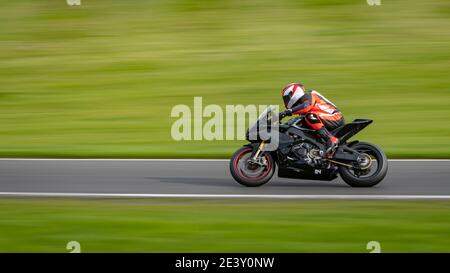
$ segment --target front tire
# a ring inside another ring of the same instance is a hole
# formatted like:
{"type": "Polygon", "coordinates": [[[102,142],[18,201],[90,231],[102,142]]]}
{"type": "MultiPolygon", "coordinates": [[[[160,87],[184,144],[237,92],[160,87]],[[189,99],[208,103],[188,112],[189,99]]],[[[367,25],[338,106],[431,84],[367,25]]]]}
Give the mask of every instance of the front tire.
{"type": "Polygon", "coordinates": [[[343,166],[339,166],[339,171],[340,175],[345,182],[349,185],[353,187],[371,187],[376,185],[382,181],[386,175],[388,168],[388,164],[387,157],[381,149],[375,145],[368,143],[360,142],[351,146],[351,148],[361,153],[369,155],[372,161],[372,165],[376,160],[376,166],[371,165],[368,169],[363,170],[353,169],[343,166]]]}
{"type": "Polygon", "coordinates": [[[263,156],[266,162],[266,166],[264,167],[259,166],[257,168],[249,166],[248,161],[252,154],[253,149],[248,146],[244,146],[234,153],[230,161],[230,170],[231,174],[236,181],[240,184],[249,187],[257,187],[262,185],[268,182],[272,177],[275,171],[275,162],[270,154],[268,153],[263,156]]]}

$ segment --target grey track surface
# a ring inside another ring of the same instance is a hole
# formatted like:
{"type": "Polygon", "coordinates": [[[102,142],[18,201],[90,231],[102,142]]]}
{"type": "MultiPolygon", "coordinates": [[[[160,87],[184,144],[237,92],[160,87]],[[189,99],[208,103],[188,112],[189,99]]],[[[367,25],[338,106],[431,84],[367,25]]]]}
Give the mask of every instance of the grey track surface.
{"type": "Polygon", "coordinates": [[[234,181],[229,172],[227,161],[140,161],[58,160],[0,160],[0,192],[37,192],[60,193],[118,193],[173,194],[262,194],[341,195],[450,195],[450,161],[390,161],[388,175],[380,184],[372,188],[352,188],[346,185],[340,178],[329,182],[303,180],[283,179],[274,176],[268,184],[258,188],[248,188],[241,186],[234,181]]]}

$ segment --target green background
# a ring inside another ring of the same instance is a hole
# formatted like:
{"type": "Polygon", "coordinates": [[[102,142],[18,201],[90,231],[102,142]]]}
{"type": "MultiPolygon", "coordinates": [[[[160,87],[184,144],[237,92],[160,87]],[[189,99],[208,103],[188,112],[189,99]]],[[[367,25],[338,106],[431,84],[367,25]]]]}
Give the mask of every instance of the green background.
{"type": "MultiPolygon", "coordinates": [[[[368,6],[365,0],[171,0],[82,0],[82,6],[69,7],[64,0],[0,0],[0,157],[155,157],[228,158],[244,141],[196,141],[176,142],[171,139],[170,128],[175,119],[170,117],[172,107],[178,104],[193,105],[193,96],[202,96],[204,104],[281,104],[280,89],[289,82],[302,81],[308,89],[316,89],[340,107],[349,121],[355,118],[370,118],[376,121],[358,135],[359,139],[379,144],[390,157],[423,157],[450,158],[450,50],[450,2],[446,0],[381,0],[382,6],[368,6]]],[[[383,252],[449,252],[449,203],[445,201],[314,201],[176,200],[170,199],[142,200],[16,199],[0,198],[0,252],[64,252],[68,241],[80,241],[83,252],[131,251],[178,252],[366,252],[367,241],[379,241],[383,252]]]]}
{"type": "Polygon", "coordinates": [[[310,89],[316,89],[338,105],[349,121],[355,118],[371,118],[376,122],[363,131],[357,138],[378,144],[392,157],[450,157],[450,89],[450,3],[446,0],[384,0],[381,6],[369,6],[365,0],[238,0],[166,0],[162,1],[112,0],[83,0],[81,6],[69,7],[64,0],[26,1],[0,0],[0,157],[229,157],[244,141],[172,141],[169,128],[176,119],[170,117],[171,108],[178,104],[193,105],[193,96],[202,96],[204,104],[281,104],[280,89],[289,82],[301,81],[310,89]]]}
{"type": "Polygon", "coordinates": [[[450,229],[449,201],[354,201],[256,200],[248,201],[236,199],[230,200],[151,199],[93,200],[57,199],[11,199],[1,198],[0,206],[0,252],[68,252],[65,245],[70,241],[79,241],[82,252],[264,252],[357,252],[368,253],[366,246],[369,241],[379,241],[382,252],[450,252],[450,238],[447,233],[450,229]]]}

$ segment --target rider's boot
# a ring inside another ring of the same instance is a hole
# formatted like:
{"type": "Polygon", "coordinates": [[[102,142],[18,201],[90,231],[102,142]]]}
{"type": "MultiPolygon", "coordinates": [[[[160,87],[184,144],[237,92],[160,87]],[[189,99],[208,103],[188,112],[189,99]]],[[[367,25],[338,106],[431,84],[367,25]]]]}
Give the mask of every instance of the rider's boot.
{"type": "Polygon", "coordinates": [[[324,127],[322,127],[322,128],[318,130],[320,137],[326,141],[326,150],[324,154],[324,157],[329,158],[331,158],[333,154],[339,143],[339,139],[334,136],[324,127]]]}

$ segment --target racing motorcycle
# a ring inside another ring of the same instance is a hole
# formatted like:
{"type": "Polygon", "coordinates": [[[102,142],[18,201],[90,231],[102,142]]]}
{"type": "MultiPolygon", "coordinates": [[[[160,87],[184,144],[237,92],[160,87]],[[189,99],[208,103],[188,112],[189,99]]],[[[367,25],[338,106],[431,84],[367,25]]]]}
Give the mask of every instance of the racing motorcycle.
{"type": "Polygon", "coordinates": [[[234,153],[230,161],[230,170],[233,177],[237,182],[245,186],[252,187],[261,186],[270,180],[278,166],[278,177],[287,178],[330,181],[340,176],[347,184],[353,187],[371,187],[381,182],[386,175],[388,168],[387,158],[383,151],[375,145],[355,140],[347,141],[374,121],[367,119],[356,119],[330,132],[341,141],[331,157],[324,156],[326,149],[325,141],[318,138],[315,131],[307,127],[303,115],[291,119],[285,123],[281,123],[273,107],[269,107],[263,112],[255,123],[247,130],[246,139],[250,142],[234,153]],[[260,133],[262,129],[278,135],[278,145],[272,149],[265,148],[270,145],[269,141],[262,138],[260,133]]]}

